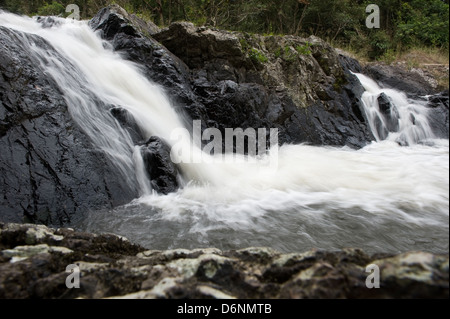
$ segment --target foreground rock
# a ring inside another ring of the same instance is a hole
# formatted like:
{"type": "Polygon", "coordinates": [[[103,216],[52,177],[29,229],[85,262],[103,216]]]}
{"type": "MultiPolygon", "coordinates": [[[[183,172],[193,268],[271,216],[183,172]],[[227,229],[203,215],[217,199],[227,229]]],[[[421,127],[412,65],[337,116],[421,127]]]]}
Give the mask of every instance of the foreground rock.
{"type": "Polygon", "coordinates": [[[77,232],[70,229],[52,229],[39,225],[0,224],[0,298],[158,298],[215,298],[219,299],[240,298],[449,298],[449,258],[422,252],[411,252],[393,256],[369,256],[357,249],[348,249],[336,252],[310,251],[302,253],[282,254],[269,248],[250,248],[223,252],[217,249],[177,250],[159,251],[147,250],[115,235],[96,235],[77,232]],[[81,271],[80,288],[68,289],[65,283],[70,273],[65,271],[69,264],[76,264],[81,271]],[[366,272],[366,266],[376,264],[380,270],[380,289],[367,289],[366,280],[370,272],[366,272]]]}

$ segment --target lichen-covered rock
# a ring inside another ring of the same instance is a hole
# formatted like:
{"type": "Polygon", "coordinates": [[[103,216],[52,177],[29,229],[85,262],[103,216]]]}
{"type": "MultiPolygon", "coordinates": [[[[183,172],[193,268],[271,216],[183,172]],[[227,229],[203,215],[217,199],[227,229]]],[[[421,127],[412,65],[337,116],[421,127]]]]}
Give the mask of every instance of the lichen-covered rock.
{"type": "Polygon", "coordinates": [[[395,256],[387,255],[369,256],[359,249],[347,249],[331,252],[313,250],[307,252],[284,254],[266,247],[251,247],[239,250],[221,251],[213,248],[192,250],[180,249],[162,251],[150,250],[134,245],[124,238],[110,234],[98,235],[77,232],[70,229],[53,229],[37,225],[0,224],[0,298],[111,298],[128,299],[183,298],[195,299],[206,298],[226,299],[241,298],[449,298],[449,257],[422,252],[410,252],[395,256]],[[70,288],[66,287],[66,279],[71,273],[66,271],[67,265],[76,265],[80,273],[80,288],[70,288]],[[379,267],[380,288],[367,288],[366,281],[370,274],[367,270],[369,265],[379,267]],[[26,244],[26,233],[44,232],[45,236],[38,236],[32,244],[26,244]]]}

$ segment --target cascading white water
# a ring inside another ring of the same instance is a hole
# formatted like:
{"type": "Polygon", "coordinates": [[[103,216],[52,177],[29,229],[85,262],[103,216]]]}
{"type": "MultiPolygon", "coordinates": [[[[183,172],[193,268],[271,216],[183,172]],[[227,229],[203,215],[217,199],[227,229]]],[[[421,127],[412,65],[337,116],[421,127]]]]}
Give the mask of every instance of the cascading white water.
{"type": "Polygon", "coordinates": [[[355,74],[358,78],[366,91],[363,94],[362,99],[372,132],[378,141],[386,139],[408,145],[413,145],[428,139],[433,139],[434,135],[428,121],[427,114],[429,110],[426,106],[426,102],[408,99],[404,93],[393,89],[382,88],[373,80],[362,74],[355,74]],[[391,106],[387,113],[383,114],[379,106],[378,99],[382,93],[389,99],[391,106]],[[389,126],[391,120],[396,127],[394,131],[389,126]]]}
{"type": "MultiPolygon", "coordinates": [[[[123,130],[107,109],[117,105],[127,110],[134,118],[146,140],[155,134],[170,143],[171,132],[183,126],[181,119],[172,107],[162,88],[148,80],[133,63],[126,61],[119,55],[108,49],[109,45],[90,29],[86,21],[79,21],[55,18],[52,27],[44,27],[34,19],[1,12],[1,25],[24,32],[39,35],[48,41],[64,59],[58,55],[36,46],[25,36],[21,39],[29,48],[30,52],[37,58],[46,74],[56,80],[62,90],[72,116],[99,149],[103,150],[110,157],[129,184],[138,183],[142,194],[148,194],[150,185],[146,179],[141,160],[128,133],[123,130]]],[[[188,179],[199,180],[207,179],[209,175],[214,176],[213,172],[200,165],[191,165],[183,172],[188,179]]],[[[190,143],[183,146],[190,149],[190,143]]]]}
{"type": "Polygon", "coordinates": [[[97,146],[110,156],[127,178],[127,182],[139,184],[143,196],[127,205],[113,210],[90,212],[77,227],[90,231],[119,233],[151,249],[188,248],[211,246],[226,249],[254,246],[268,246],[284,251],[303,251],[312,247],[330,250],[346,247],[359,247],[371,252],[396,252],[419,249],[435,252],[448,252],[449,192],[449,140],[435,140],[427,144],[417,144],[420,140],[433,138],[426,119],[426,110],[418,103],[414,103],[398,92],[381,89],[362,75],[357,75],[368,92],[363,96],[373,130],[377,136],[379,125],[389,127],[375,102],[382,91],[392,100],[394,114],[399,120],[398,129],[361,150],[301,145],[285,145],[279,148],[277,170],[246,163],[181,164],[187,184],[177,192],[165,196],[151,193],[140,154],[133,144],[130,137],[108,112],[108,105],[121,106],[133,114],[145,137],[156,135],[168,140],[172,131],[183,126],[182,121],[172,107],[160,87],[148,81],[136,66],[117,55],[83,22],[59,20],[59,25],[45,29],[32,19],[0,12],[0,25],[41,36],[51,43],[66,60],[61,60],[29,43],[30,52],[40,60],[42,69],[57,82],[63,91],[71,113],[97,146]],[[405,141],[410,147],[399,147],[399,139],[405,141]]]}

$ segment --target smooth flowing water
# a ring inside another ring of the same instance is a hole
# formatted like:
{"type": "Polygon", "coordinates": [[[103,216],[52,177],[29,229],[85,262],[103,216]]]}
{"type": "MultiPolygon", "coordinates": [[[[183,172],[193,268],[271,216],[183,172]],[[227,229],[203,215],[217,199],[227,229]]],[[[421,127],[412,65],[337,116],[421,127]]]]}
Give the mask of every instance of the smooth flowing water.
{"type": "Polygon", "coordinates": [[[234,249],[252,246],[268,246],[284,252],[303,251],[313,248],[332,250],[348,247],[358,247],[370,252],[401,252],[413,250],[421,250],[448,254],[449,234],[449,141],[434,139],[427,120],[427,110],[423,102],[409,100],[402,92],[380,88],[375,82],[362,75],[357,75],[367,92],[363,96],[366,112],[377,140],[361,150],[332,147],[316,147],[305,145],[284,145],[279,148],[276,169],[250,163],[217,163],[183,164],[181,168],[185,177],[184,185],[178,192],[167,195],[159,195],[152,192],[143,169],[142,160],[130,137],[110,114],[104,104],[119,105],[130,111],[145,136],[157,135],[169,141],[171,132],[183,126],[183,120],[175,111],[161,87],[148,81],[137,66],[121,58],[83,22],[58,19],[58,23],[47,29],[34,20],[0,12],[0,25],[24,32],[37,34],[51,43],[64,60],[29,43],[29,50],[41,63],[41,68],[58,83],[64,93],[71,114],[97,147],[110,156],[117,166],[118,174],[124,174],[124,182],[140,184],[142,196],[127,205],[110,210],[88,212],[73,227],[92,232],[110,232],[122,235],[150,249],[216,247],[220,249],[234,249]],[[393,106],[390,111],[397,122],[396,131],[389,133],[389,124],[380,112],[377,99],[380,93],[385,93],[393,106]],[[380,127],[387,136],[380,136],[380,127]]]}

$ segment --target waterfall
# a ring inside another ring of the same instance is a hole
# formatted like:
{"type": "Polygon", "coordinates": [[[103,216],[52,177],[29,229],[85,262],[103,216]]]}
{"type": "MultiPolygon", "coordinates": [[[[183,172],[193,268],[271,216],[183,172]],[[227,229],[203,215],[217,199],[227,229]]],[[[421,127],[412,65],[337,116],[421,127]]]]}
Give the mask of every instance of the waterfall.
{"type": "MultiPolygon", "coordinates": [[[[57,51],[51,51],[31,43],[25,35],[20,39],[38,61],[43,72],[54,79],[64,94],[71,116],[91,139],[96,147],[106,153],[128,183],[140,185],[141,194],[148,194],[150,185],[144,172],[142,160],[129,134],[125,131],[111,114],[110,109],[117,106],[127,110],[132,116],[140,129],[145,141],[153,135],[158,136],[170,144],[171,133],[175,130],[183,127],[182,120],[170,103],[162,88],[148,80],[137,65],[125,60],[121,56],[110,49],[110,45],[91,30],[86,21],[77,21],[53,17],[41,24],[34,19],[6,13],[1,13],[1,25],[24,32],[38,35],[50,43],[57,51]]],[[[213,180],[214,173],[203,165],[182,165],[187,180],[213,180]]],[[[188,150],[192,145],[188,143],[182,146],[188,150]]]]}
{"type": "MultiPolygon", "coordinates": [[[[282,251],[303,251],[311,248],[338,249],[346,247],[359,247],[371,252],[396,252],[417,249],[448,253],[449,165],[449,140],[435,140],[431,143],[420,143],[434,138],[427,120],[427,110],[423,102],[410,100],[401,92],[381,88],[365,75],[357,75],[366,90],[362,98],[372,130],[377,141],[359,150],[346,148],[302,145],[284,145],[279,148],[276,170],[250,163],[216,162],[179,164],[184,177],[183,187],[173,194],[161,195],[152,192],[139,148],[110,112],[115,106],[127,110],[135,120],[145,140],[156,135],[172,146],[171,132],[184,127],[183,120],[172,105],[161,87],[147,79],[137,65],[125,60],[83,22],[55,18],[56,24],[44,27],[33,19],[0,12],[0,25],[42,37],[54,47],[55,51],[40,47],[24,36],[20,40],[40,66],[41,70],[55,81],[63,93],[72,117],[90,138],[95,146],[109,156],[126,183],[140,186],[142,196],[127,205],[110,210],[89,212],[77,227],[88,231],[118,233],[152,249],[214,247],[225,249],[253,246],[269,246],[282,251]]],[[[191,142],[181,145],[192,150],[191,142]]]]}
{"type": "Polygon", "coordinates": [[[411,145],[423,142],[428,139],[433,139],[434,135],[428,121],[427,114],[429,110],[426,106],[426,101],[414,100],[408,98],[405,93],[392,89],[382,88],[373,80],[362,74],[355,74],[358,78],[366,91],[363,93],[362,100],[369,122],[372,132],[378,141],[386,139],[397,142],[402,145],[411,145]]]}

